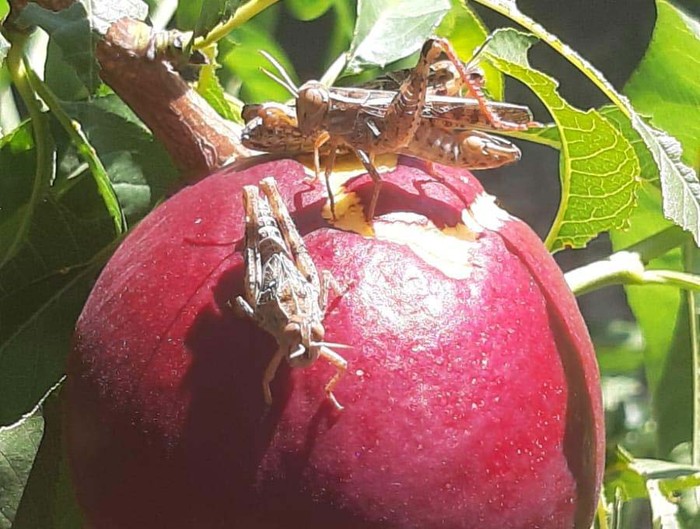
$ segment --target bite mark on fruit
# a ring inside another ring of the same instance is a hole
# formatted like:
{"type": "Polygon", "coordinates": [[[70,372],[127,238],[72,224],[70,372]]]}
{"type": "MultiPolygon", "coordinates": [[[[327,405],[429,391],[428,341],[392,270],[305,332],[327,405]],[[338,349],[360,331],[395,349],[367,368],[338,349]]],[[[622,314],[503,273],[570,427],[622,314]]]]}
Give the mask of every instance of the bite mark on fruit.
{"type": "Polygon", "coordinates": [[[492,231],[499,232],[504,224],[513,218],[513,217],[497,205],[495,197],[484,192],[476,195],[473,202],[468,209],[463,210],[462,219],[466,226],[470,226],[477,225],[492,231]]]}
{"type": "Polygon", "coordinates": [[[476,241],[479,233],[462,224],[441,229],[422,215],[406,212],[395,212],[374,220],[375,235],[377,239],[407,246],[417,255],[427,263],[439,270],[448,277],[455,279],[466,279],[472,276],[472,265],[470,257],[477,249],[476,241]]]}

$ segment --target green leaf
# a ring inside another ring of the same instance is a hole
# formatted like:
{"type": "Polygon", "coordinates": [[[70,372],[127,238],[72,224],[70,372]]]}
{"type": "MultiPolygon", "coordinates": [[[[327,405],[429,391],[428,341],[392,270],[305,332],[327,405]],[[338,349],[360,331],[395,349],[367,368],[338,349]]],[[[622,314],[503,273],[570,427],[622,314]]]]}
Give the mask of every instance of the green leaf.
{"type": "Polygon", "coordinates": [[[26,121],[15,130],[0,140],[0,167],[12,169],[4,170],[0,182],[0,267],[16,253],[30,221],[28,217],[31,209],[32,193],[35,159],[35,152],[30,121],[26,121]]]}
{"type": "MultiPolygon", "coordinates": [[[[70,348],[75,323],[99,269],[103,259],[79,260],[81,247],[86,247],[87,243],[84,239],[89,230],[85,226],[80,234],[77,228],[69,228],[68,223],[74,219],[65,211],[63,217],[55,210],[41,212],[40,226],[45,229],[45,237],[62,236],[49,249],[55,253],[61,252],[55,246],[72,244],[66,237],[76,235],[75,247],[70,249],[73,255],[50,256],[45,249],[29,245],[0,273],[0,316],[4,322],[0,335],[0,425],[10,424],[35,404],[39,399],[64,373],[65,358],[70,348]],[[61,229],[50,229],[47,223],[51,221],[62,224],[61,229]],[[52,262],[43,268],[40,259],[49,257],[52,262]],[[75,263],[59,269],[61,262],[75,263]]],[[[31,238],[38,243],[41,238],[38,234],[31,238]]]]}
{"type": "Polygon", "coordinates": [[[285,6],[296,19],[304,21],[310,21],[320,17],[327,12],[334,3],[334,0],[285,0],[285,6]]]}
{"type": "Polygon", "coordinates": [[[83,132],[79,122],[69,118],[60,101],[45,83],[31,70],[27,70],[27,78],[35,92],[40,96],[48,107],[50,112],[63,127],[70,140],[82,159],[87,163],[101,197],[114,222],[115,231],[118,235],[126,230],[126,221],[112,185],[101,161],[87,138],[83,132]]]}
{"type": "Polygon", "coordinates": [[[355,21],[355,2],[352,0],[333,0],[334,11],[334,26],[327,49],[326,62],[329,64],[349,47],[351,42],[355,21]]]}
{"type": "Polygon", "coordinates": [[[691,465],[656,459],[640,458],[635,458],[621,447],[617,447],[615,453],[611,455],[608,465],[611,480],[606,478],[606,485],[623,486],[627,493],[626,499],[643,498],[646,494],[640,486],[640,484],[649,480],[654,480],[662,483],[661,489],[668,494],[700,485],[700,469],[691,465]]]}
{"type": "Polygon", "coordinates": [[[0,0],[0,24],[4,21],[9,13],[9,4],[7,0],[0,0]]]}
{"type": "MultiPolygon", "coordinates": [[[[658,326],[659,317],[665,318],[669,328],[673,328],[674,332],[665,357],[661,372],[652,397],[653,410],[657,425],[656,435],[657,441],[657,454],[662,457],[670,457],[680,444],[692,441],[693,437],[693,375],[693,355],[689,322],[688,303],[681,302],[677,314],[669,313],[667,308],[660,304],[656,322],[658,326]]],[[[658,301],[668,303],[668,300],[662,297],[658,301]]],[[[651,303],[656,304],[656,299],[650,299],[651,303]]]]}
{"type": "Polygon", "coordinates": [[[216,71],[220,66],[216,60],[217,52],[215,44],[210,47],[199,50],[209,56],[209,63],[201,67],[196,87],[196,91],[224,118],[242,124],[243,120],[240,113],[244,104],[226,93],[217,76],[216,71]]]}
{"type": "Polygon", "coordinates": [[[659,169],[664,197],[664,212],[666,216],[692,233],[696,241],[700,241],[700,183],[695,172],[681,161],[681,150],[679,142],[674,138],[649,126],[635,110],[627,99],[619,94],[609,82],[594,67],[539,24],[519,11],[515,3],[504,0],[474,0],[478,3],[484,5],[523,26],[540,38],[587,76],[623,113],[640,136],[651,153],[659,169]]]}
{"type": "MultiPolygon", "coordinates": [[[[700,145],[697,103],[700,98],[700,82],[688,67],[688,58],[700,52],[700,24],[664,1],[658,1],[657,6],[657,21],[647,53],[625,88],[635,107],[649,116],[652,124],[663,128],[681,140],[684,154],[680,157],[680,145],[670,140],[676,155],[686,163],[696,164],[700,145]],[[683,55],[676,52],[680,49],[684,50],[683,55]]],[[[627,291],[630,304],[643,327],[649,346],[647,373],[654,393],[654,405],[659,423],[659,448],[662,454],[669,453],[678,443],[692,439],[692,410],[698,406],[688,406],[688,402],[693,402],[693,342],[698,338],[691,335],[691,323],[686,304],[679,292],[669,289],[653,289],[640,292],[631,289],[627,291]],[[676,322],[674,326],[658,326],[660,316],[667,321],[676,322]]],[[[664,211],[697,237],[699,208],[697,179],[689,168],[679,164],[678,173],[662,171],[660,175],[663,192],[664,211]]],[[[668,224],[660,219],[661,199],[656,192],[654,204],[645,208],[647,219],[654,218],[653,223],[646,221],[646,235],[668,224]]],[[[664,256],[665,262],[653,264],[680,271],[685,268],[680,250],[664,256]]],[[[612,239],[623,240],[628,236],[621,233],[612,239]]],[[[632,229],[638,236],[639,230],[633,222],[632,229]]]]}
{"type": "MultiPolygon", "coordinates": [[[[65,110],[72,119],[80,123],[83,132],[97,153],[105,167],[128,222],[132,223],[140,219],[160,201],[177,179],[179,174],[163,147],[154,141],[153,137],[141,122],[119,98],[113,95],[109,95],[86,102],[64,103],[65,110]]],[[[76,168],[74,164],[64,170],[68,172],[76,168]]]]}
{"type": "Polygon", "coordinates": [[[62,425],[64,404],[63,399],[65,393],[61,386],[53,391],[43,404],[42,413],[45,423],[44,434],[27,483],[12,529],[33,529],[40,528],[63,529],[79,529],[83,526],[80,512],[75,499],[68,469],[64,433],[62,425]]]}
{"type": "MultiPolygon", "coordinates": [[[[675,321],[681,300],[680,292],[676,289],[660,286],[650,286],[629,286],[625,287],[629,303],[642,330],[646,342],[645,359],[646,378],[654,394],[662,373],[674,332],[673,326],[667,325],[659,325],[660,318],[666,321],[675,321]]],[[[673,225],[661,215],[659,190],[650,184],[644,183],[638,194],[638,207],[629,219],[629,227],[625,230],[616,230],[610,233],[614,251],[619,251],[650,237],[673,225]]],[[[682,265],[680,249],[665,254],[649,263],[649,268],[675,270],[682,271],[682,265]]]]}
{"type": "Polygon", "coordinates": [[[205,0],[190,0],[177,2],[177,6],[175,16],[176,27],[182,30],[194,30],[200,15],[202,11],[205,0]]]}
{"type": "Polygon", "coordinates": [[[290,62],[285,53],[267,32],[253,24],[248,24],[235,30],[222,42],[220,61],[224,68],[224,73],[235,76],[241,83],[240,92],[240,98],[249,103],[265,102],[270,100],[284,102],[290,98],[289,92],[259,70],[263,68],[271,70],[271,65],[258,51],[263,50],[275,57],[297,83],[296,75],[290,62]]]}
{"type": "Polygon", "coordinates": [[[84,0],[59,11],[52,11],[45,9],[34,3],[29,3],[20,13],[16,23],[21,26],[37,25],[48,33],[53,43],[60,48],[63,60],[71,67],[90,93],[94,93],[100,82],[98,75],[99,67],[94,55],[95,46],[99,39],[98,33],[105,33],[111,23],[123,17],[144,20],[148,12],[148,5],[138,0],[122,0],[111,2],[95,2],[91,0],[84,0]]]}
{"type": "MultiPolygon", "coordinates": [[[[476,14],[460,0],[452,0],[452,7],[442,21],[436,32],[437,35],[448,39],[461,59],[465,62],[471,60],[475,51],[481,46],[488,36],[488,31],[476,14]]],[[[493,99],[502,100],[504,96],[504,82],[502,73],[486,61],[479,65],[484,70],[486,91],[493,99]]]]}
{"type": "Polygon", "coordinates": [[[436,0],[432,2],[426,2],[422,0],[358,0],[358,14],[352,43],[347,58],[349,62],[345,73],[356,74],[370,65],[383,67],[387,64],[408,56],[420,49],[427,38],[432,35],[440,22],[450,8],[450,0],[436,0]]]}
{"type": "Polygon", "coordinates": [[[539,97],[551,114],[557,127],[561,143],[560,176],[562,183],[561,201],[555,221],[545,243],[550,250],[555,251],[568,247],[580,248],[603,231],[624,227],[635,205],[635,193],[640,181],[638,159],[631,144],[616,126],[594,110],[583,112],[569,105],[557,92],[558,82],[529,66],[526,52],[537,39],[511,29],[497,30],[484,51],[486,58],[500,70],[524,83],[539,97]]]}
{"type": "MultiPolygon", "coordinates": [[[[58,379],[64,371],[64,359],[69,349],[74,325],[97,271],[106,256],[99,254],[111,245],[114,233],[111,220],[91,178],[65,175],[59,170],[53,186],[40,189],[36,202],[28,201],[27,196],[34,195],[34,189],[18,186],[14,192],[0,197],[13,213],[0,224],[0,230],[4,230],[14,222],[14,216],[21,215],[26,226],[14,252],[0,268],[0,403],[0,425],[11,424],[34,406],[39,399],[58,379]]],[[[16,142],[24,147],[13,158],[11,152],[2,152],[11,167],[15,167],[20,178],[23,171],[33,172],[34,149],[28,150],[26,141],[16,142]]],[[[59,133],[59,158],[67,149],[67,138],[59,133]]],[[[4,173],[0,183],[5,187],[10,180],[4,173]]]]}
{"type": "MultiPolygon", "coordinates": [[[[644,352],[644,370],[651,394],[654,412],[658,424],[657,431],[658,454],[662,456],[667,456],[677,444],[691,439],[692,409],[687,404],[692,397],[691,364],[691,351],[688,330],[688,314],[679,289],[661,286],[647,285],[642,286],[625,286],[628,303],[642,331],[645,343],[644,352]],[[659,321],[668,322],[660,325],[659,321]]],[[[646,181],[638,193],[638,205],[629,220],[629,229],[611,231],[610,236],[614,251],[620,251],[649,238],[673,225],[662,216],[660,190],[646,181]]],[[[683,270],[681,251],[677,249],[666,253],[648,263],[649,269],[683,270]]]]}
{"type": "Polygon", "coordinates": [[[231,18],[241,4],[241,0],[205,0],[202,4],[199,16],[195,24],[194,32],[194,36],[198,37],[206,34],[218,24],[231,18]]]}
{"type": "Polygon", "coordinates": [[[654,158],[637,131],[632,126],[631,122],[622,112],[619,108],[612,105],[607,105],[599,109],[600,114],[616,125],[618,129],[622,132],[633,147],[640,163],[640,174],[644,181],[657,185],[660,177],[659,168],[656,164],[654,158]]]}
{"type": "Polygon", "coordinates": [[[700,151],[700,76],[696,75],[697,71],[689,63],[700,57],[700,24],[664,0],[658,0],[657,5],[657,19],[651,42],[643,59],[625,87],[625,92],[639,111],[650,116],[651,123],[674,135],[682,143],[684,152],[683,161],[689,164],[697,164],[700,151]]]}
{"type": "Polygon", "coordinates": [[[94,55],[94,51],[98,38],[91,30],[90,20],[84,6],[77,2],[66,9],[56,12],[45,9],[34,3],[29,3],[21,12],[17,20],[18,24],[29,25],[37,25],[46,31],[55,44],[59,46],[62,52],[65,62],[73,68],[79,78],[92,94],[101,83],[98,76],[99,68],[94,55]]]}
{"type": "Polygon", "coordinates": [[[13,527],[17,511],[43,434],[44,422],[41,411],[41,404],[38,404],[32,411],[23,416],[15,423],[10,426],[0,427],[0,490],[2,494],[0,504],[0,529],[9,529],[13,527]]]}

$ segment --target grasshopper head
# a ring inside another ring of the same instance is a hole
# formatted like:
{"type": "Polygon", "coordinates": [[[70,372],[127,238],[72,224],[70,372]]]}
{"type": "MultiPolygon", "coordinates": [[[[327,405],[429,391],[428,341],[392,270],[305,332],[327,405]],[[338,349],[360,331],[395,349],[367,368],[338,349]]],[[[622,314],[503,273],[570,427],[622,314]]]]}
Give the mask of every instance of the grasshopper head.
{"type": "Polygon", "coordinates": [[[286,340],[289,345],[289,352],[287,358],[289,364],[293,367],[306,367],[313,363],[319,356],[321,347],[325,344],[322,341],[325,334],[325,330],[321,323],[305,321],[299,318],[292,318],[285,328],[284,332],[286,340]]]}
{"type": "Polygon", "coordinates": [[[307,81],[299,90],[296,106],[298,125],[300,131],[304,134],[309,135],[317,131],[322,128],[326,117],[330,108],[330,97],[328,88],[318,81],[307,81]]]}

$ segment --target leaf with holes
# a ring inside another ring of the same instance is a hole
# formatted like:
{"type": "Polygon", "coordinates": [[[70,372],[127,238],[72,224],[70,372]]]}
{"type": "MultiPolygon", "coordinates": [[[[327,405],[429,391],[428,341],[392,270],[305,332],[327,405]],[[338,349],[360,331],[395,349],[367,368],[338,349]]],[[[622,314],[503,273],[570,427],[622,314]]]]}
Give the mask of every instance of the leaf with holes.
{"type": "Polygon", "coordinates": [[[500,70],[524,83],[539,97],[550,112],[557,127],[561,143],[560,176],[562,183],[562,195],[556,219],[546,240],[546,244],[553,252],[567,247],[580,248],[601,232],[624,227],[636,203],[635,195],[640,181],[639,161],[633,147],[618,128],[598,112],[593,110],[581,111],[568,104],[557,92],[558,83],[548,76],[530,67],[527,57],[527,50],[537,39],[514,30],[497,30],[484,52],[487,59],[500,70]]]}

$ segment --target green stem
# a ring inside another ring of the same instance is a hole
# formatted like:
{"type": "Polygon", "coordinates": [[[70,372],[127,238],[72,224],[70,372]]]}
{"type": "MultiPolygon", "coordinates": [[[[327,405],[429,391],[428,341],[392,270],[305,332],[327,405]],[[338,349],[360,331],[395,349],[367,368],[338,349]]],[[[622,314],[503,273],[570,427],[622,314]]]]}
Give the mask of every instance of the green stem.
{"type": "Polygon", "coordinates": [[[700,291],[700,276],[669,270],[646,270],[643,262],[637,252],[621,251],[612,255],[607,259],[595,262],[575,269],[565,274],[566,281],[576,296],[581,295],[603,287],[617,284],[634,285],[662,285],[695,291],[700,291]]]}
{"type": "Polygon", "coordinates": [[[515,1],[511,0],[473,0],[512,20],[522,26],[535,35],[565,58],[588,78],[631,120],[633,111],[628,100],[620,95],[598,70],[587,61],[573,52],[570,47],[565,44],[558,38],[550,33],[541,25],[518,10],[515,1]]]}
{"type": "Polygon", "coordinates": [[[229,20],[214,27],[204,38],[193,45],[193,49],[201,49],[211,45],[219,41],[234,29],[240,26],[264,10],[277,2],[279,0],[250,0],[236,10],[235,14],[229,20]]]}
{"type": "Polygon", "coordinates": [[[9,37],[12,45],[6,57],[7,68],[13,83],[29,114],[31,121],[34,143],[36,151],[36,166],[32,191],[28,202],[24,208],[25,212],[13,239],[0,261],[0,269],[16,254],[24,241],[29,230],[35,209],[39,204],[55,173],[55,147],[49,127],[47,114],[42,109],[28,80],[28,69],[24,59],[24,54],[28,39],[27,35],[14,33],[9,37]]]}
{"type": "Polygon", "coordinates": [[[53,115],[63,128],[82,157],[88,165],[97,185],[98,192],[102,198],[109,213],[113,220],[116,233],[121,234],[127,230],[126,219],[106,170],[94,149],[81,129],[79,123],[72,119],[63,109],[60,101],[45,83],[32,71],[27,70],[27,78],[32,88],[43,100],[53,115]]]}
{"type": "Polygon", "coordinates": [[[693,291],[699,290],[700,282],[700,276],[692,274],[670,270],[646,270],[645,265],[652,260],[661,256],[673,249],[688,243],[690,235],[679,227],[674,225],[613,254],[608,258],[577,268],[565,274],[567,282],[574,293],[580,295],[607,286],[618,284],[640,285],[647,284],[657,284],[672,286],[693,291]]]}

